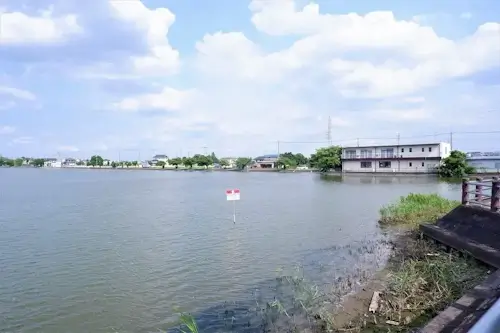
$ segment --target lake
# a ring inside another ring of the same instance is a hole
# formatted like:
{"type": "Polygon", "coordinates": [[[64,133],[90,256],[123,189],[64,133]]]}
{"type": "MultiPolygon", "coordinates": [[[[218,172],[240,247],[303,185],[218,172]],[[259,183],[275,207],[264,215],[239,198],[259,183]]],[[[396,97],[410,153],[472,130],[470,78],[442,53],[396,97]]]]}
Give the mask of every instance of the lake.
{"type": "Polygon", "coordinates": [[[73,332],[155,332],[175,329],[179,311],[193,313],[204,332],[258,332],[262,324],[254,313],[260,305],[281,295],[275,281],[279,275],[300,270],[302,275],[323,288],[350,276],[356,279],[370,275],[384,264],[388,254],[382,242],[386,238],[376,225],[380,206],[411,192],[436,193],[452,199],[460,199],[459,186],[439,182],[433,177],[369,176],[324,177],[310,173],[269,173],[36,169],[0,169],[0,332],[73,332]],[[241,201],[236,202],[236,223],[233,223],[233,204],[226,201],[225,189],[241,189],[241,201]]]}

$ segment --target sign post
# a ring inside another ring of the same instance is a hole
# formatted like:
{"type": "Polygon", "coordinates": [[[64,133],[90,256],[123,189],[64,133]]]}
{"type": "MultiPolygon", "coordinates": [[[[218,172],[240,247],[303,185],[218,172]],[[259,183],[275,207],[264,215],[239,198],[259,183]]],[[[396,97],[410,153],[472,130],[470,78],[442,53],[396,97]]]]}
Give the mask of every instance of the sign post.
{"type": "Polygon", "coordinates": [[[237,222],[236,221],[236,207],[235,202],[240,200],[240,190],[238,189],[229,189],[227,190],[226,191],[226,195],[227,201],[233,201],[233,223],[237,222]]]}

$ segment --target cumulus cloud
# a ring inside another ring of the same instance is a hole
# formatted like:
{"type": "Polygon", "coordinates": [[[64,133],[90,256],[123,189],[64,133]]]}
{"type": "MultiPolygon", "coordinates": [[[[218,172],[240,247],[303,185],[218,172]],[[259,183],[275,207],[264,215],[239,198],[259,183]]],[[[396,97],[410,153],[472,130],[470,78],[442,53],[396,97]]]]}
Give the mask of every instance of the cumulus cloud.
{"type": "Polygon", "coordinates": [[[0,44],[52,43],[64,41],[72,35],[83,33],[82,27],[78,24],[77,15],[71,14],[57,17],[53,15],[52,9],[50,8],[41,11],[37,16],[30,16],[20,12],[8,12],[0,10],[0,44]]]}
{"type": "MultiPolygon", "coordinates": [[[[170,43],[173,26],[179,24],[178,35],[187,28],[182,19],[176,20],[176,13],[165,7],[149,8],[140,0],[81,1],[67,0],[29,13],[16,9],[8,13],[49,20],[59,35],[57,44],[26,39],[21,43],[0,44],[0,58],[45,68],[55,68],[56,77],[71,77],[65,90],[75,106],[68,111],[87,121],[92,113],[94,123],[79,134],[62,141],[75,143],[83,151],[85,146],[99,147],[108,152],[121,147],[171,147],[176,150],[182,145],[185,152],[209,146],[221,153],[253,154],[276,151],[276,140],[292,142],[325,141],[329,117],[334,141],[357,137],[367,137],[440,131],[469,126],[474,123],[474,108],[487,109],[500,103],[498,86],[480,87],[474,83],[474,74],[500,68],[500,26],[498,22],[483,22],[470,35],[456,39],[443,36],[417,19],[403,20],[390,11],[342,14],[326,13],[314,2],[301,7],[293,0],[252,0],[248,8],[248,19],[259,34],[248,31],[204,31],[197,40],[183,40],[182,56],[170,43]],[[122,89],[124,80],[135,84],[122,89]],[[92,135],[94,143],[85,142],[92,135]],[[37,45],[37,53],[29,46],[37,45]]],[[[28,100],[36,93],[39,100],[49,97],[38,92],[23,94],[13,88],[0,87],[0,94],[28,100]]],[[[295,146],[288,149],[310,152],[319,144],[308,146],[295,146]]],[[[60,102],[52,96],[52,106],[60,102]]],[[[18,36],[24,32],[16,27],[18,36]]]]}

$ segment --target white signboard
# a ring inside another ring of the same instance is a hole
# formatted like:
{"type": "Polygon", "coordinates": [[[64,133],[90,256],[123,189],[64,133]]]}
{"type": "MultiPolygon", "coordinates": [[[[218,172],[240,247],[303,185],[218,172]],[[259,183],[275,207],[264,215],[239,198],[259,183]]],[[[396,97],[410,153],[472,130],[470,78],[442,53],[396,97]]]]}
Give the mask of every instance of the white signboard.
{"type": "Polygon", "coordinates": [[[240,200],[240,190],[238,189],[230,189],[225,191],[227,192],[226,193],[227,201],[236,201],[240,200]]]}

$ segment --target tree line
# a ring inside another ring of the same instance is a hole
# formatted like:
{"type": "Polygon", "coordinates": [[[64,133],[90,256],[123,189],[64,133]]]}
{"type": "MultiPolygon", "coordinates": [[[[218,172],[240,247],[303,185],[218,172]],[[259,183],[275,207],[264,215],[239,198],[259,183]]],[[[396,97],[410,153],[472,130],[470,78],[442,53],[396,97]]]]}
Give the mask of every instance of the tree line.
{"type": "MultiPolygon", "coordinates": [[[[339,146],[330,146],[317,149],[309,158],[300,153],[295,154],[291,152],[287,152],[280,154],[276,162],[278,168],[285,169],[291,169],[301,166],[307,166],[322,172],[333,170],[341,170],[342,164],[342,148],[339,146]]],[[[444,178],[459,178],[476,172],[475,168],[468,164],[466,158],[466,154],[457,150],[451,152],[449,157],[445,158],[437,169],[438,175],[444,178]]],[[[213,152],[209,155],[197,154],[191,157],[175,157],[168,160],[168,164],[172,165],[176,168],[183,166],[189,168],[193,168],[193,166],[206,167],[217,164],[224,168],[232,166],[227,159],[219,159],[213,152]]],[[[0,167],[19,167],[24,165],[28,165],[41,168],[46,160],[41,158],[32,159],[23,157],[11,159],[0,156],[0,167]]],[[[94,155],[87,161],[80,161],[76,163],[79,165],[84,165],[96,167],[105,166],[105,161],[103,157],[98,155],[94,155]]],[[[238,157],[235,161],[233,167],[242,170],[249,166],[253,160],[251,157],[238,157]]],[[[113,161],[108,165],[114,168],[121,167],[138,167],[139,161],[113,161]]],[[[156,166],[164,168],[167,164],[165,161],[161,160],[156,163],[156,166]]]]}

